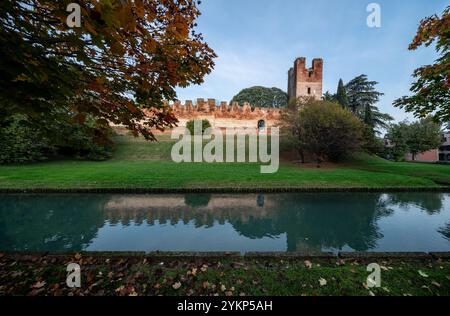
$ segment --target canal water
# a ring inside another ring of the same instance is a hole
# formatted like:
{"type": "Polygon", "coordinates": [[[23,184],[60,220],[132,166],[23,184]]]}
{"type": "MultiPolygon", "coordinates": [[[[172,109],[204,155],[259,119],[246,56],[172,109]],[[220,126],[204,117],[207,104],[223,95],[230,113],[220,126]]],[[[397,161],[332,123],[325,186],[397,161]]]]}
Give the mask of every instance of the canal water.
{"type": "Polygon", "coordinates": [[[0,194],[0,250],[19,251],[198,251],[239,251],[243,253],[252,251],[450,251],[450,193],[411,192],[407,193],[353,193],[198,194],[152,194],[144,195],[72,194],[0,194]]]}

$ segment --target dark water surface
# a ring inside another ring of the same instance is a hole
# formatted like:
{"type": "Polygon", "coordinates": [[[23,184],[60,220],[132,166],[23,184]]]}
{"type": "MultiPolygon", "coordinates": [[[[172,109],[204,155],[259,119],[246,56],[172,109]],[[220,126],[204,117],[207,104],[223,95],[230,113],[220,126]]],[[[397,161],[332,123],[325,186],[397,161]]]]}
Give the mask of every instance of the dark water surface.
{"type": "Polygon", "coordinates": [[[114,251],[287,251],[450,251],[450,193],[424,193],[413,192],[409,193],[329,193],[245,194],[161,194],[133,195],[83,194],[0,194],[0,250],[33,251],[77,251],[81,250],[114,251]]]}

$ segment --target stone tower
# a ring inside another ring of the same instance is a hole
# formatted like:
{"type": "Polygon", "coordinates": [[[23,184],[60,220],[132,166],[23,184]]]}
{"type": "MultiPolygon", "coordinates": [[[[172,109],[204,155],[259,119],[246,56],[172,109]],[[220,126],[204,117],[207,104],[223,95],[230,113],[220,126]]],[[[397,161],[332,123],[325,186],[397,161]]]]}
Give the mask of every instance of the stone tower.
{"type": "Polygon", "coordinates": [[[288,94],[289,100],[292,99],[304,96],[308,96],[313,97],[318,100],[322,98],[322,90],[323,68],[323,60],[319,58],[313,59],[312,64],[312,68],[306,68],[306,59],[303,57],[301,57],[296,59],[294,63],[294,67],[289,69],[288,76],[288,94]]]}

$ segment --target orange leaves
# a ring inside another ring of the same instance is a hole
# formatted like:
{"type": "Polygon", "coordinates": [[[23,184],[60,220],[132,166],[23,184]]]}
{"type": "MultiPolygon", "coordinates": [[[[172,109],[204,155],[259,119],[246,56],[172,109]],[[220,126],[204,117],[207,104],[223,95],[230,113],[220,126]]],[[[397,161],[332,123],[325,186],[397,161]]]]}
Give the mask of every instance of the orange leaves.
{"type": "Polygon", "coordinates": [[[178,82],[178,78],[176,70],[177,66],[176,65],[173,61],[169,59],[167,62],[167,67],[168,79],[171,85],[176,85],[178,82]]]}
{"type": "Polygon", "coordinates": [[[111,46],[111,52],[114,54],[118,55],[122,55],[126,52],[125,51],[124,47],[123,47],[121,42],[117,41],[114,41],[111,46]]]}
{"type": "MultiPolygon", "coordinates": [[[[199,34],[195,33],[195,21],[199,15],[195,0],[167,0],[151,1],[135,0],[133,1],[81,1],[82,24],[80,28],[55,27],[52,23],[36,25],[25,16],[36,16],[41,12],[30,10],[20,17],[17,12],[8,12],[23,20],[23,26],[14,34],[17,45],[22,45],[20,58],[15,53],[14,44],[9,44],[12,48],[7,60],[12,60],[20,66],[14,76],[8,80],[18,86],[24,86],[30,83],[38,87],[34,95],[30,95],[30,91],[23,91],[30,99],[41,100],[43,94],[48,98],[33,110],[38,115],[54,110],[47,105],[57,103],[62,108],[74,108],[76,113],[84,113],[75,117],[76,122],[83,123],[87,117],[97,120],[101,118],[128,127],[135,134],[142,134],[148,139],[153,139],[151,128],[163,129],[177,122],[172,113],[166,111],[153,113],[145,117],[141,108],[160,108],[164,99],[176,99],[176,86],[185,86],[201,83],[205,75],[211,72],[216,55],[199,34]],[[36,30],[36,45],[27,42],[23,35],[36,30]],[[23,69],[33,69],[33,76],[23,69]],[[54,60],[46,56],[58,56],[54,60]],[[43,54],[36,47],[42,47],[43,54]]],[[[38,0],[35,5],[44,9],[51,20],[63,21],[66,16],[65,7],[58,2],[47,0],[38,0]]],[[[24,108],[31,105],[22,102],[24,108]]]]}
{"type": "Polygon", "coordinates": [[[140,111],[139,109],[130,102],[129,101],[126,105],[129,111],[133,113],[139,113],[140,111]]]}
{"type": "Polygon", "coordinates": [[[157,43],[154,39],[150,38],[149,38],[143,43],[144,47],[147,52],[151,53],[155,52],[155,51],[157,47],[157,43]]]}
{"type": "Polygon", "coordinates": [[[90,25],[92,24],[88,21],[85,21],[84,26],[90,34],[94,35],[98,35],[97,31],[96,30],[93,25],[90,25]]]}
{"type": "Polygon", "coordinates": [[[136,14],[139,18],[143,19],[145,16],[145,10],[144,6],[142,2],[138,1],[136,4],[135,9],[136,14]]]}

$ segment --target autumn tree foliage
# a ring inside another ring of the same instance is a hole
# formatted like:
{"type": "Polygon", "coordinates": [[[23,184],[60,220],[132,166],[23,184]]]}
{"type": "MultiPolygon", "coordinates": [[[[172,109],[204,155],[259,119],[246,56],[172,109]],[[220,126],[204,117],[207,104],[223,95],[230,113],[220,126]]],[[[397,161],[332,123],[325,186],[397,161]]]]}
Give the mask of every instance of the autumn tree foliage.
{"type": "MultiPolygon", "coordinates": [[[[52,126],[55,121],[62,120],[82,125],[87,119],[94,120],[94,126],[99,128],[106,127],[109,122],[126,125],[136,136],[140,134],[149,139],[154,139],[151,128],[161,129],[175,125],[176,120],[170,109],[162,104],[163,99],[171,100],[176,97],[175,88],[201,83],[204,76],[213,69],[215,53],[204,41],[203,36],[195,31],[197,18],[200,14],[196,0],[136,0],[130,1],[108,0],[64,0],[60,1],[46,0],[5,0],[0,3],[0,106],[0,122],[13,115],[26,115],[31,124],[52,126]],[[69,27],[65,21],[70,13],[66,11],[68,3],[78,3],[81,9],[81,27],[69,27]]],[[[49,131],[50,135],[58,131],[49,131]]]]}
{"type": "Polygon", "coordinates": [[[450,6],[447,6],[441,16],[435,15],[426,18],[421,21],[415,37],[409,46],[409,50],[415,50],[423,45],[428,47],[435,42],[435,48],[440,57],[431,65],[422,66],[414,71],[413,76],[416,80],[412,85],[410,89],[413,95],[403,97],[394,101],[394,105],[414,114],[417,118],[424,118],[431,114],[434,115],[434,119],[442,123],[450,121],[450,6]]]}

